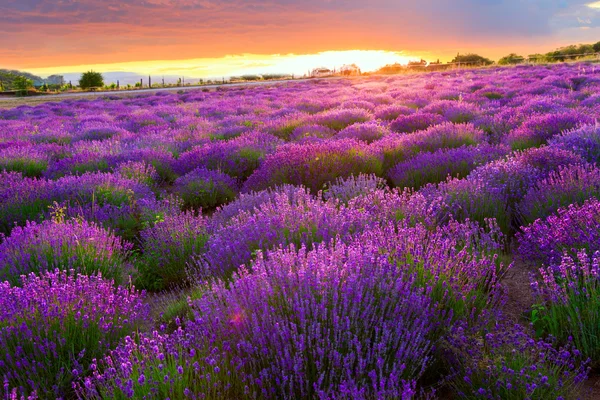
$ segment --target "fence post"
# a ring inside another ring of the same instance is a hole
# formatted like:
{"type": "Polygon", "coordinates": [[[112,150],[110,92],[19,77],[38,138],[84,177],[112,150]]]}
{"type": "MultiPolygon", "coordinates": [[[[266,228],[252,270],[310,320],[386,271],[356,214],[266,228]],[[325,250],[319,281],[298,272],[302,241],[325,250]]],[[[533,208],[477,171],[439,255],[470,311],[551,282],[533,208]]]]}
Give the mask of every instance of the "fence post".
{"type": "Polygon", "coordinates": [[[140,82],[140,89],[143,88],[143,80],[141,77],[140,82]]]}
{"type": "Polygon", "coordinates": [[[149,76],[149,85],[148,85],[150,89],[152,87],[151,78],[150,74],[149,76]]]}
{"type": "Polygon", "coordinates": [[[117,82],[117,89],[120,89],[120,83],[118,79],[117,82]]]}

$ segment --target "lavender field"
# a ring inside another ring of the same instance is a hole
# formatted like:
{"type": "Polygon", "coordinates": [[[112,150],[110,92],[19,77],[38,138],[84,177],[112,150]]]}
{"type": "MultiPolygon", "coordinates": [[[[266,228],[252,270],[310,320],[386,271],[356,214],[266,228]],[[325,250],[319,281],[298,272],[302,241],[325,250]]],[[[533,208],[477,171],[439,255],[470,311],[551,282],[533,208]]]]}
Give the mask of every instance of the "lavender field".
{"type": "Polygon", "coordinates": [[[409,75],[313,80],[279,85],[65,101],[0,110],[0,290],[0,374],[3,399],[541,399],[586,399],[600,363],[600,68],[592,63],[500,67],[409,75]]]}

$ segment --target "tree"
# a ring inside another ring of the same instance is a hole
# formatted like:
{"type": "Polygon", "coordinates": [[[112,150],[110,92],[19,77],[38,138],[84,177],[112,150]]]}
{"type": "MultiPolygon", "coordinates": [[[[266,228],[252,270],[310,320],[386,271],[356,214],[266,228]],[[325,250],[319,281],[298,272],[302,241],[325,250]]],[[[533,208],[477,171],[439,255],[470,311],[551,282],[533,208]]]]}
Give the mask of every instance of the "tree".
{"type": "Polygon", "coordinates": [[[471,54],[460,55],[459,53],[452,61],[452,63],[457,63],[475,65],[479,64],[482,65],[489,65],[494,63],[490,60],[477,54],[469,53],[471,54]]]}
{"type": "Polygon", "coordinates": [[[512,65],[522,63],[525,59],[521,56],[514,53],[512,53],[502,58],[498,61],[499,66],[500,65],[512,65]]]}
{"type": "Polygon", "coordinates": [[[600,41],[592,45],[592,47],[595,53],[596,52],[600,52],[600,41]]]}
{"type": "Polygon", "coordinates": [[[33,87],[33,81],[24,76],[17,76],[13,81],[13,85],[16,90],[18,95],[26,95],[29,88],[33,87]]]}
{"type": "Polygon", "coordinates": [[[98,87],[103,87],[104,83],[102,74],[92,71],[87,72],[83,73],[79,81],[79,86],[85,90],[98,87]]]}

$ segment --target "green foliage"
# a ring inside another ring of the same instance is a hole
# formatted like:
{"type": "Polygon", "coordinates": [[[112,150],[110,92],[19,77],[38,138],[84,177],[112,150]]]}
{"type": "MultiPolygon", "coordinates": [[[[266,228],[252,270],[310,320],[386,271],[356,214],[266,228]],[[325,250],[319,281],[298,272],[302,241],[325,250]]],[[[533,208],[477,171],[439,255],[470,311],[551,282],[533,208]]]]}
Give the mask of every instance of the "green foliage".
{"type": "Polygon", "coordinates": [[[589,257],[586,251],[582,250],[574,257],[565,255],[560,266],[556,268],[557,273],[551,268],[544,268],[540,270],[543,279],[533,284],[538,288],[538,303],[532,308],[531,319],[537,335],[542,336],[550,335],[558,340],[562,345],[572,340],[575,347],[586,357],[590,358],[592,367],[597,368],[600,364],[600,281],[597,277],[598,271],[598,256],[589,257]]]}
{"type": "Polygon", "coordinates": [[[462,55],[459,54],[450,62],[455,63],[461,63],[475,65],[490,65],[494,62],[489,59],[474,53],[470,53],[462,55]]]}
{"type": "Polygon", "coordinates": [[[13,85],[16,90],[18,95],[26,95],[29,88],[33,87],[33,81],[24,76],[19,76],[14,79],[13,84],[13,85]]]}
{"type": "Polygon", "coordinates": [[[99,87],[103,87],[104,83],[102,74],[90,70],[90,71],[83,73],[79,81],[79,85],[82,89],[87,90],[93,88],[99,87]]]}
{"type": "Polygon", "coordinates": [[[514,53],[513,53],[501,58],[498,62],[499,65],[513,65],[521,63],[525,60],[524,57],[521,56],[514,53]]]}
{"type": "Polygon", "coordinates": [[[600,52],[600,41],[592,45],[592,48],[594,52],[600,52]]]}

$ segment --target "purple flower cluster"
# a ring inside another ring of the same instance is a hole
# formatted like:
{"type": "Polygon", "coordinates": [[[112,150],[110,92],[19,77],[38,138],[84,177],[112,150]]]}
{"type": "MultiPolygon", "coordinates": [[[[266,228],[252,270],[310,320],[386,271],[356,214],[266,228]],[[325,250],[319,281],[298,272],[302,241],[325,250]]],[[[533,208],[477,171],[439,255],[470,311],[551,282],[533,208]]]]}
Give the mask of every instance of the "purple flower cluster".
{"type": "Polygon", "coordinates": [[[540,278],[532,280],[532,286],[538,301],[532,314],[533,325],[541,333],[551,335],[562,343],[572,342],[583,355],[590,358],[593,367],[600,365],[600,328],[597,322],[597,316],[600,309],[597,299],[600,294],[600,252],[590,253],[584,250],[579,250],[576,256],[564,255],[560,263],[539,269],[540,278]]]}
{"type": "Polygon", "coordinates": [[[134,290],[120,287],[116,289],[113,283],[98,276],[86,276],[60,271],[44,273],[40,276],[31,275],[22,277],[21,287],[12,286],[7,282],[0,284],[0,344],[3,350],[0,356],[0,375],[8,385],[25,394],[36,393],[44,397],[64,397],[72,391],[70,383],[73,377],[87,372],[94,358],[102,356],[107,350],[116,347],[120,340],[148,315],[146,306],[142,303],[142,295],[134,290]]]}
{"type": "Polygon", "coordinates": [[[536,340],[520,325],[509,325],[505,323],[491,331],[471,329],[458,325],[449,336],[447,361],[452,371],[450,383],[461,398],[494,400],[499,399],[515,400],[526,399],[562,399],[577,398],[589,371],[588,364],[572,343],[557,350],[551,341],[536,340]]]}
{"type": "Polygon", "coordinates": [[[119,281],[128,269],[127,257],[132,248],[131,244],[124,242],[110,232],[94,224],[85,221],[73,220],[63,221],[49,220],[41,223],[29,222],[23,227],[16,227],[12,230],[11,235],[3,239],[0,243],[0,281],[7,280],[14,284],[18,283],[20,276],[32,273],[38,274],[57,269],[87,275],[99,273],[108,278],[119,281]]]}
{"type": "Polygon", "coordinates": [[[484,144],[477,146],[465,146],[457,148],[443,148],[434,152],[423,152],[398,164],[389,171],[388,175],[395,186],[401,188],[406,187],[418,189],[425,184],[443,182],[448,176],[461,178],[467,176],[470,172],[478,166],[500,158],[510,153],[506,146],[492,146],[484,144]]]}
{"type": "Polygon", "coordinates": [[[385,136],[390,133],[389,129],[377,122],[372,121],[365,123],[357,123],[349,126],[337,133],[335,137],[340,139],[347,138],[354,139],[368,143],[375,141],[385,136]]]}
{"type": "Polygon", "coordinates": [[[285,193],[274,193],[272,199],[256,206],[253,210],[243,210],[221,226],[210,236],[206,245],[206,252],[202,259],[198,260],[212,275],[222,275],[228,273],[251,260],[258,250],[265,251],[280,246],[286,247],[290,244],[311,247],[314,243],[327,242],[336,238],[343,239],[366,228],[372,222],[368,214],[363,211],[349,208],[334,200],[323,201],[316,198],[302,188],[298,188],[291,196],[285,193]]]}
{"type": "Polygon", "coordinates": [[[600,127],[597,123],[593,125],[586,125],[578,129],[566,131],[559,135],[555,136],[551,139],[549,141],[550,146],[566,149],[580,155],[591,163],[600,163],[600,127]]]}
{"type": "Polygon", "coordinates": [[[351,139],[339,139],[341,140],[304,144],[306,145],[291,144],[280,147],[277,152],[268,156],[258,170],[244,183],[243,192],[261,190],[270,187],[286,184],[305,185],[315,192],[322,189],[326,183],[333,181],[339,177],[345,177],[362,173],[370,173],[381,174],[382,162],[380,155],[375,151],[369,148],[365,148],[362,143],[351,139]]]}
{"type": "Polygon", "coordinates": [[[273,152],[281,142],[274,137],[268,134],[259,132],[252,132],[227,141],[222,141],[214,143],[210,143],[195,147],[180,155],[175,165],[175,170],[182,175],[199,167],[204,167],[210,169],[218,169],[233,176],[243,179],[251,175],[254,170],[259,166],[263,158],[268,154],[273,152]]]}
{"type": "Polygon", "coordinates": [[[136,285],[149,289],[155,290],[182,284],[186,282],[188,262],[192,261],[193,257],[202,253],[208,238],[206,218],[190,212],[166,216],[140,232],[142,244],[142,254],[138,267],[139,276],[136,285]]]}
{"type": "Polygon", "coordinates": [[[173,192],[179,196],[183,201],[184,208],[193,209],[211,209],[228,202],[234,199],[238,191],[238,184],[235,179],[228,175],[217,170],[210,170],[200,167],[176,179],[173,185],[173,192]]]}
{"type": "Polygon", "coordinates": [[[559,209],[556,214],[551,215],[544,219],[538,219],[531,224],[522,228],[522,232],[517,234],[519,245],[518,253],[524,261],[532,263],[540,263],[546,265],[555,265],[559,263],[565,251],[574,256],[580,249],[585,249],[591,252],[600,251],[600,203],[598,199],[593,198],[588,200],[582,205],[571,204],[566,208],[559,209]]]}
{"type": "Polygon", "coordinates": [[[390,123],[390,129],[395,132],[402,133],[410,133],[427,129],[428,127],[440,124],[449,120],[437,114],[422,112],[405,115],[399,115],[395,120],[390,123]]]}
{"type": "Polygon", "coordinates": [[[518,128],[512,131],[506,138],[507,143],[514,149],[523,149],[531,147],[536,147],[546,143],[552,137],[562,132],[576,128],[581,125],[594,122],[591,118],[578,112],[563,112],[557,113],[535,115],[531,117],[518,128]]]}
{"type": "Polygon", "coordinates": [[[528,224],[532,223],[539,218],[544,218],[552,214],[560,208],[566,207],[572,204],[582,204],[587,200],[593,197],[600,198],[600,169],[594,165],[586,164],[575,164],[562,167],[555,171],[549,174],[546,178],[539,181],[529,189],[518,206],[518,208],[524,224],[528,224]]]}

